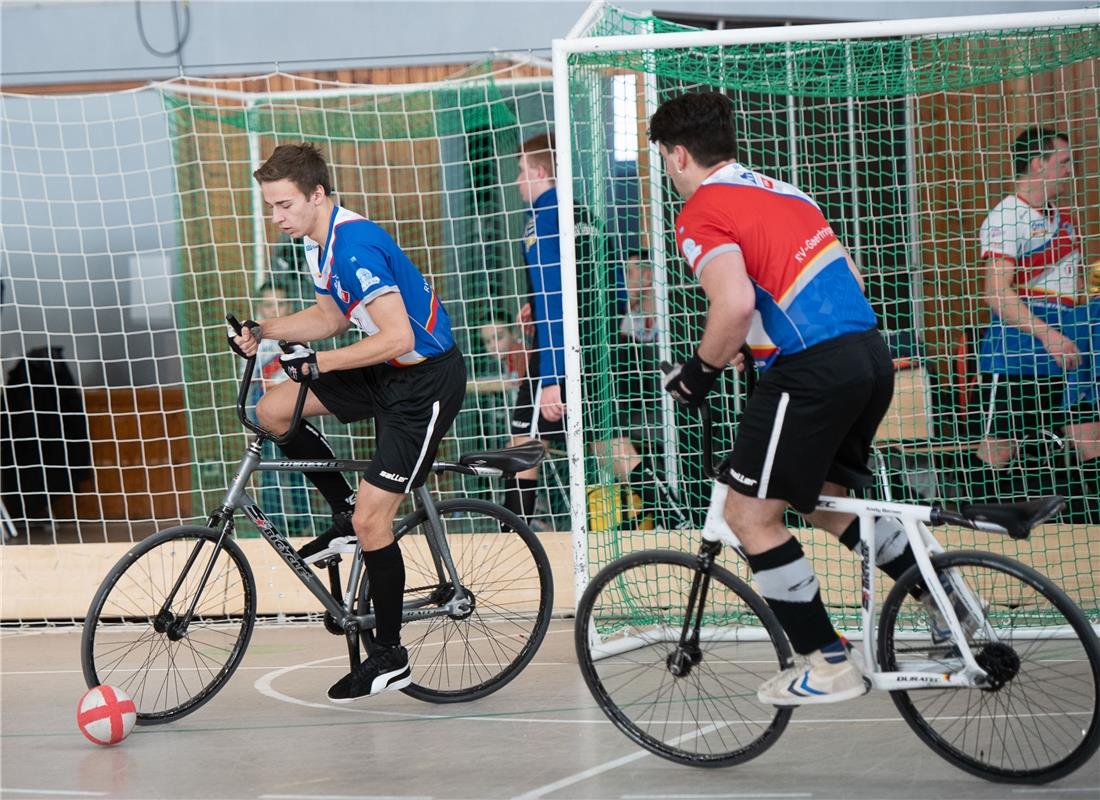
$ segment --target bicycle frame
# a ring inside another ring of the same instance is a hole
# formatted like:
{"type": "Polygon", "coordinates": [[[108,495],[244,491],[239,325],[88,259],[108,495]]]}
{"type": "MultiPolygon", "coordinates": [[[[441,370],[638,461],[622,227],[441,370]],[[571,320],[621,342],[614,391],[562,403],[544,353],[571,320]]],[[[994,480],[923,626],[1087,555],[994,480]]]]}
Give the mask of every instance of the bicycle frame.
{"type": "MultiPolygon", "coordinates": [[[[329,590],[245,489],[255,471],[314,472],[364,471],[371,462],[360,460],[261,460],[263,442],[269,440],[279,444],[288,441],[300,424],[309,383],[300,383],[288,432],[278,436],[250,420],[245,412],[256,356],[245,362],[237,400],[238,417],[244,426],[256,434],[249,443],[218,509],[208,516],[206,526],[221,532],[205,567],[200,586],[208,580],[226,536],[234,531],[234,513],[240,509],[256,527],[262,536],[348,636],[350,642],[360,631],[375,627],[374,614],[352,615],[350,611],[363,570],[358,542],[352,550],[354,555],[346,589],[340,602],[336,600],[337,588],[335,573],[331,573],[333,586],[329,590]]],[[[428,521],[428,544],[439,582],[450,582],[455,589],[454,596],[444,604],[421,602],[406,604],[402,614],[403,621],[448,615],[460,615],[469,611],[470,601],[454,563],[435,502],[425,485],[412,490],[417,507],[394,525],[394,537],[398,538],[410,529],[422,509],[428,521]]],[[[434,473],[448,471],[498,478],[503,472],[497,468],[435,461],[430,469],[434,473]]],[[[203,546],[198,542],[160,611],[167,612],[203,546]]],[[[177,630],[182,635],[193,616],[200,592],[195,592],[190,607],[180,619],[177,630]]],[[[241,324],[230,315],[226,318],[239,334],[241,324]]]]}
{"type": "MultiPolygon", "coordinates": [[[[861,582],[862,598],[861,651],[873,688],[887,690],[973,686],[980,686],[986,672],[976,663],[953,605],[932,567],[930,556],[944,551],[927,526],[942,510],[937,507],[873,501],[844,497],[820,496],[815,510],[853,513],[859,518],[862,556],[861,582]],[[962,662],[962,671],[944,673],[941,662],[936,662],[939,672],[926,671],[932,662],[925,665],[925,671],[915,662],[912,669],[893,672],[879,671],[876,654],[876,606],[875,517],[894,517],[902,523],[924,582],[951,631],[962,662]]],[[[724,519],[724,506],[729,487],[716,480],[702,534],[703,542],[719,542],[742,552],[741,544],[724,519]]],[[[963,581],[956,581],[952,586],[975,619],[985,619],[980,603],[963,581]]],[[[1004,531],[1002,527],[989,523],[976,523],[970,526],[990,531],[1004,531]]],[[[985,633],[995,640],[996,634],[986,620],[985,633]]]]}

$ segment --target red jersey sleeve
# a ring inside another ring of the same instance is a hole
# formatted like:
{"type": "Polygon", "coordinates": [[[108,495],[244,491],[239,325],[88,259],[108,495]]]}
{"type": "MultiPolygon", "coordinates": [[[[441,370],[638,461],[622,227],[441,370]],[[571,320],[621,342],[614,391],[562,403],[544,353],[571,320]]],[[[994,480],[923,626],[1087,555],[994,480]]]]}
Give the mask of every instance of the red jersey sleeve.
{"type": "Polygon", "coordinates": [[[741,250],[739,234],[731,216],[723,211],[716,201],[718,193],[701,186],[678,215],[676,222],[676,242],[693,275],[697,277],[708,262],[717,255],[724,252],[741,250]]]}

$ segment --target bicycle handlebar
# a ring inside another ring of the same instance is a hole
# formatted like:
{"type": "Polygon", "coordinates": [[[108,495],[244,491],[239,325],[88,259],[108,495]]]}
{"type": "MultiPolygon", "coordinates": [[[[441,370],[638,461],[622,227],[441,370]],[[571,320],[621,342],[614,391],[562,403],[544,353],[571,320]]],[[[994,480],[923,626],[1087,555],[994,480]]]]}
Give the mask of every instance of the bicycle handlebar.
{"type": "MultiPolygon", "coordinates": [[[[293,437],[301,423],[302,413],[309,385],[304,382],[300,383],[289,429],[280,437],[249,419],[246,412],[247,397],[253,378],[257,354],[246,359],[245,368],[242,375],[237,401],[238,417],[244,426],[258,435],[279,445],[285,444],[293,437]]],[[[225,319],[239,336],[243,331],[243,325],[233,314],[227,313],[225,319]]],[[[279,344],[284,353],[291,353],[294,347],[282,340],[279,344]]]]}
{"type": "MultiPolygon", "coordinates": [[[[713,440],[712,435],[713,427],[712,412],[708,402],[704,401],[699,409],[702,425],[703,470],[706,477],[716,480],[720,468],[720,464],[715,464],[713,456],[713,440]]],[[[757,382],[757,376],[755,366],[755,359],[749,346],[746,344],[741,347],[739,352],[744,358],[742,374],[746,384],[746,397],[751,396],[755,390],[757,382]]],[[[666,376],[675,367],[667,362],[661,362],[659,367],[666,376]]]]}

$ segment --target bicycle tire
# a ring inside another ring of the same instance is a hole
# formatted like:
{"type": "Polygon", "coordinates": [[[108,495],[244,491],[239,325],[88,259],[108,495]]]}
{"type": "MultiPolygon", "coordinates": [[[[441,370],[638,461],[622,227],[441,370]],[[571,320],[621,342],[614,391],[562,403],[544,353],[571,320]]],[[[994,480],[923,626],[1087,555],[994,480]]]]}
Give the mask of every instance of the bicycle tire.
{"type": "MultiPolygon", "coordinates": [[[[938,575],[949,570],[980,598],[984,614],[994,631],[992,638],[980,623],[967,636],[978,663],[992,666],[1001,681],[998,687],[907,690],[890,692],[894,703],[915,734],[943,758],[967,772],[994,782],[1044,783],[1061,778],[1086,763],[1100,745],[1100,644],[1086,616],[1058,586],[1034,569],[1003,555],[976,551],[952,551],[931,558],[938,575]]],[[[914,566],[901,576],[883,603],[879,639],[879,660],[885,670],[894,671],[908,657],[931,662],[934,670],[941,673],[961,666],[961,659],[948,642],[939,646],[931,641],[927,615],[920,612],[923,605],[909,594],[920,573],[914,566]]]]}
{"type": "MultiPolygon", "coordinates": [[[[553,579],[549,560],[538,538],[517,515],[491,502],[474,499],[452,499],[437,503],[437,510],[446,528],[469,528],[469,533],[448,532],[446,538],[463,586],[474,595],[474,608],[466,617],[437,616],[404,623],[401,636],[409,654],[413,682],[401,691],[414,698],[433,703],[465,702],[481,698],[499,690],[516,677],[532,659],[546,635],[553,608],[553,579]]],[[[428,517],[423,509],[417,509],[396,525],[406,570],[405,606],[436,607],[448,601],[453,590],[450,581],[440,581],[423,533],[428,517]]],[[[367,576],[365,570],[358,589],[356,614],[364,614],[369,609],[367,576]]],[[[363,631],[362,640],[369,652],[373,642],[373,631],[363,631]]]]}
{"type": "Polygon", "coordinates": [[[88,688],[106,683],[125,690],[135,701],[138,725],[163,724],[189,715],[210,700],[232,676],[244,655],[254,627],[256,608],[256,588],[251,568],[237,543],[227,536],[196,606],[196,613],[181,639],[169,640],[168,629],[176,616],[160,617],[159,610],[197,544],[201,548],[174,599],[172,609],[177,613],[189,607],[220,532],[200,526],[181,526],[157,532],[133,547],[112,567],[96,592],[85,618],[81,644],[82,671],[88,688]]]}
{"type": "Polygon", "coordinates": [[[576,616],[575,645],[583,679],[602,711],[620,731],[649,752],[678,763],[698,767],[723,767],[742,763],[762,754],[776,741],[786,727],[794,710],[759,703],[755,696],[760,683],[793,661],[789,644],[771,609],[748,585],[721,566],[713,566],[706,602],[703,628],[712,631],[700,641],[701,658],[684,677],[674,677],[669,663],[678,646],[691,581],[698,570],[698,559],[689,553],[651,550],[629,554],[607,565],[594,577],[582,595],[576,616]]]}

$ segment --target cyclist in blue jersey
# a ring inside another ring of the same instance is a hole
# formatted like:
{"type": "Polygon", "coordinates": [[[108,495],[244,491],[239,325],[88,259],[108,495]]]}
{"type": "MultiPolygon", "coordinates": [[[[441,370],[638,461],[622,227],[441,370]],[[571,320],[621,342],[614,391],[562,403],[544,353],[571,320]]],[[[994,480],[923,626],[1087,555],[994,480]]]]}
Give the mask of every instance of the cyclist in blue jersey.
{"type": "MultiPolygon", "coordinates": [[[[523,306],[516,320],[521,327],[534,328],[535,349],[530,355],[526,377],[521,380],[511,421],[512,447],[530,441],[564,443],[566,405],[564,395],[565,374],[563,308],[557,195],[555,187],[554,134],[540,134],[525,141],[520,148],[517,184],[522,198],[530,205],[523,238],[523,248],[531,292],[529,301],[523,306]]],[[[615,436],[593,444],[593,450],[621,482],[628,484],[641,500],[643,513],[653,516],[656,525],[682,529],[690,524],[649,457],[640,453],[628,436],[615,436]]],[[[537,468],[516,475],[503,498],[505,507],[530,521],[536,507],[537,468]]]]}
{"type": "MultiPolygon", "coordinates": [[[[302,345],[279,360],[293,382],[310,384],[303,416],[334,414],[343,423],[374,418],[377,449],[354,494],[340,473],[307,473],[334,509],[334,526],[300,550],[302,557],[316,557],[349,536],[358,537],[371,587],[371,600],[377,617],[376,640],[380,646],[361,665],[327,690],[330,701],[339,703],[406,686],[412,681],[406,650],[399,644],[405,574],[401,552],[392,535],[391,523],[405,494],[424,483],[440,441],[460,410],[466,390],[466,365],[452,338],[449,318],[436,291],[382,227],[334,202],[328,167],[321,153],[310,144],[280,145],[254,174],[274,223],[289,237],[304,237],[307,263],[315,284],[316,304],[291,315],[247,322],[239,337],[230,332],[232,349],[247,357],[256,352],[260,339],[279,339],[305,342],[336,336],[355,324],[366,336],[348,346],[323,351],[302,345]]],[[[289,428],[298,387],[288,382],[272,387],[256,408],[262,426],[280,435],[289,428]]],[[[333,450],[316,428],[306,422],[282,450],[293,459],[334,459],[333,450]]]]}

